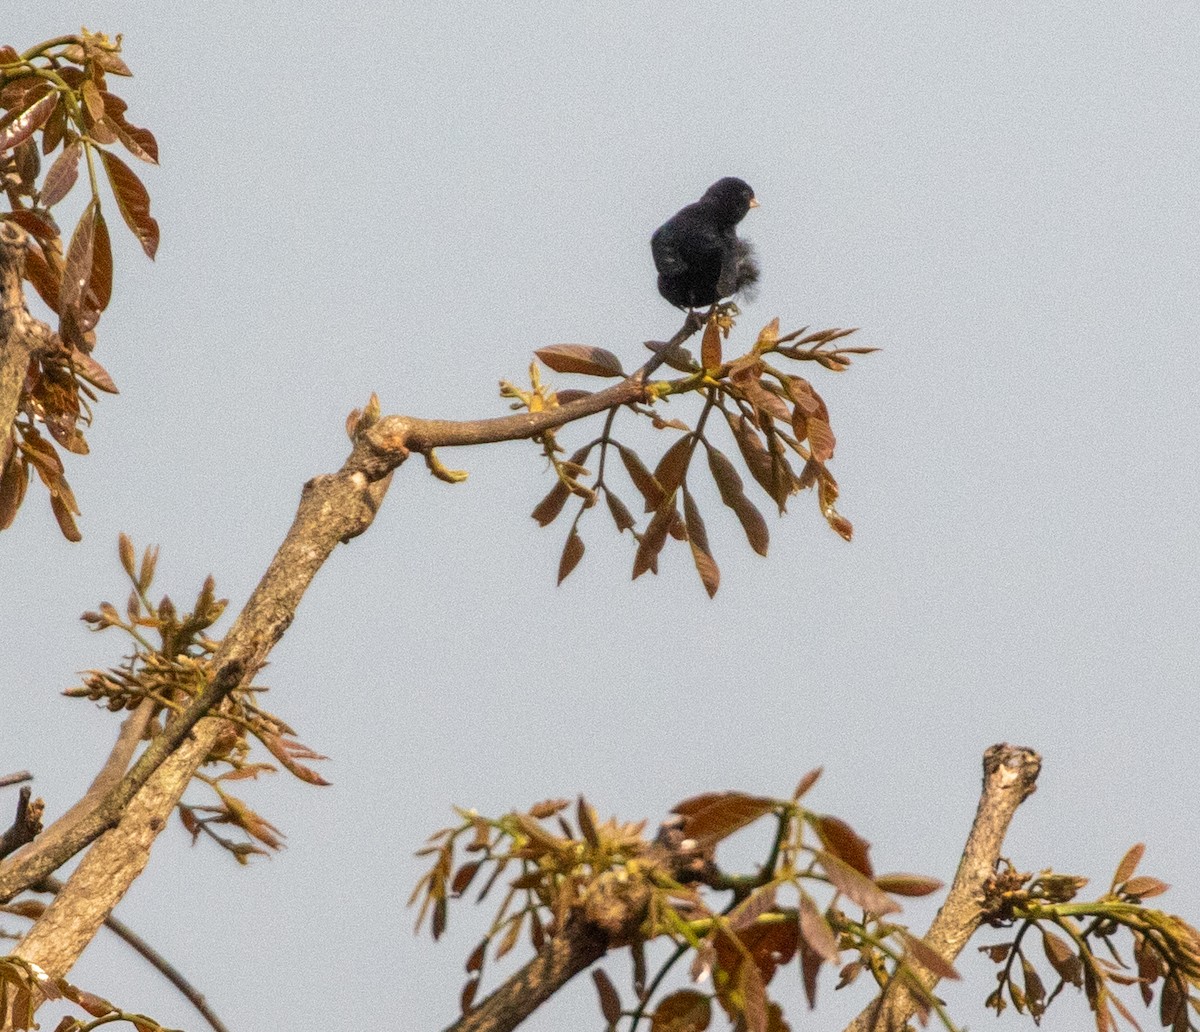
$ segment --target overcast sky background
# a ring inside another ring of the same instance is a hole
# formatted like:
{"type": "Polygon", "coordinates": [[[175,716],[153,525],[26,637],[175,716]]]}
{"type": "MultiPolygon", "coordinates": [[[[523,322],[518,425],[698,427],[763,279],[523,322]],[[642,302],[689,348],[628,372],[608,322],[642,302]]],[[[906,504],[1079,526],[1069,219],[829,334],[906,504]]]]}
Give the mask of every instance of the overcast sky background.
{"type": "MultiPolygon", "coordinates": [[[[385,412],[464,418],[504,414],[496,381],[522,378],[534,348],[569,340],[607,346],[633,368],[681,319],[656,293],[648,242],[654,227],[724,174],[746,178],[762,203],[742,224],[764,266],[761,288],[736,331],[744,347],[762,324],[863,327],[856,343],[884,348],[840,376],[805,368],[831,408],[842,511],[857,527],[851,545],[830,532],[807,493],[772,527],[770,558],[755,557],[709,489],[700,496],[724,581],[715,602],[704,596],[685,548],[669,542],[658,577],[629,582],[633,548],[598,508],[582,524],[588,555],[561,589],[553,581],[566,525],[540,530],[528,516],[552,479],[530,443],[443,454],[472,477],[453,488],[406,464],[370,532],[333,554],[260,680],[303,741],[331,756],[322,790],[279,776],[244,796],[290,835],[285,852],[246,868],[172,827],[118,913],[191,975],[232,1029],[441,1028],[455,1018],[463,967],[485,915],[459,903],[442,943],[414,937],[405,901],[424,864],[411,854],[461,804],[492,814],[583,791],[602,813],[657,822],[679,798],[717,788],[786,795],[809,767],[826,767],[810,805],[842,816],[873,843],[877,868],[952,876],[978,796],[981,751],[999,740],[1032,746],[1046,758],[1038,793],[1018,812],[1006,848],[1016,865],[1089,875],[1098,894],[1131,843],[1148,842],[1145,870],[1176,885],[1162,905],[1198,923],[1197,678],[1200,257],[1200,11],[1193,2],[682,4],[251,4],[46,1],[5,11],[3,40],[19,49],[80,26],[126,35],[128,117],[158,134],[163,166],[144,170],[163,240],[153,265],[113,218],[118,277],[96,352],[123,392],[100,403],[88,458],[68,460],[85,541],[62,540],[38,485],[0,544],[1,773],[28,767],[53,819],[80,795],[110,746],[117,721],[87,703],[58,696],[85,668],[117,664],[126,646],[113,632],[90,637],[77,614],[127,593],[115,555],[118,531],[162,548],[157,589],[189,602],[209,571],[234,609],[245,600],[289,526],[303,481],[345,460],[344,415],[377,391],[385,412]]],[[[192,1010],[137,958],[102,936],[73,972],[77,983],[177,1027],[200,1028],[192,1010]]],[[[804,1014],[798,978],[781,973],[772,987],[797,1028],[838,1028],[868,997],[824,982],[817,1015],[804,1014]]],[[[971,951],[945,998],[972,1028],[1027,1027],[981,1011],[994,978],[971,951]]],[[[580,978],[528,1023],[532,1030],[601,1028],[590,979],[580,978]]],[[[1053,1004],[1047,1028],[1086,1028],[1083,1004],[1072,993],[1053,1004]]],[[[907,909],[922,931],[934,904],[907,909]]],[[[564,431],[568,446],[600,425],[564,431]]]]}

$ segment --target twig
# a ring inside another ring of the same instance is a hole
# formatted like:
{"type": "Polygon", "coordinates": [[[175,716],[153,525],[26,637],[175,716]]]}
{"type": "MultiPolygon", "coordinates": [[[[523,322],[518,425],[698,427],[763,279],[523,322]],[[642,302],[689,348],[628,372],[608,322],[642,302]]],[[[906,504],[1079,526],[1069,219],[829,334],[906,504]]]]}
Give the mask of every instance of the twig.
{"type": "MultiPolygon", "coordinates": [[[[137,952],[173,985],[191,1003],[210,1025],[215,1032],[229,1032],[228,1028],[212,1010],[199,990],[187,980],[185,976],[139,935],[120,920],[110,915],[104,925],[137,952]]],[[[49,877],[37,889],[57,894],[63,887],[63,883],[57,878],[49,877]]]]}
{"type": "MultiPolygon", "coordinates": [[[[984,772],[983,789],[975,817],[956,875],[947,897],[923,941],[949,962],[953,962],[979,926],[983,917],[983,892],[985,883],[993,874],[1008,827],[1018,807],[1035,789],[1041,762],[1040,756],[1030,749],[1000,744],[986,750],[983,761],[984,772]]],[[[900,1032],[918,1009],[919,1001],[909,989],[898,981],[893,981],[881,999],[877,998],[847,1026],[846,1032],[900,1032]]],[[[910,958],[910,963],[930,991],[938,983],[937,976],[910,958]]]]}
{"type": "Polygon", "coordinates": [[[42,828],[41,816],[45,807],[41,799],[31,801],[31,787],[23,786],[19,793],[16,815],[12,824],[0,837],[0,858],[7,856],[21,846],[33,840],[40,832],[42,828]]]}
{"type": "Polygon", "coordinates": [[[0,788],[7,787],[27,781],[32,780],[33,776],[29,771],[19,771],[6,775],[0,776],[0,788]]]}

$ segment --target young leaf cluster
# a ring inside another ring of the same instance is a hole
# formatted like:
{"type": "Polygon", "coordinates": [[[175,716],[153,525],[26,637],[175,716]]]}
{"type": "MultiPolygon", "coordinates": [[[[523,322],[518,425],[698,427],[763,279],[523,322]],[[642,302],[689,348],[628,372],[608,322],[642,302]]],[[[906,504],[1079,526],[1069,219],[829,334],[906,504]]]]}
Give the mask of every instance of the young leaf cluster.
{"type": "Polygon", "coordinates": [[[76,1005],[94,1020],[67,1015],[55,1026],[54,1032],[91,1032],[96,1028],[121,1022],[129,1024],[138,1032],[172,1032],[147,1016],[123,1011],[102,997],[74,985],[63,978],[50,976],[36,966],[19,957],[0,957],[0,1014],[8,1014],[11,1024],[6,1026],[17,1030],[38,1029],[33,1015],[43,1002],[64,999],[76,1005]]]}
{"type": "Polygon", "coordinates": [[[585,921],[612,948],[629,946],[634,963],[628,1004],[604,972],[594,973],[602,1014],[610,1030],[624,1023],[633,1032],[646,1020],[659,1031],[707,1028],[716,1007],[725,1012],[731,1026],[754,1032],[779,1032],[790,1027],[768,988],[779,970],[795,970],[811,1007],[815,1004],[818,975],[826,964],[840,970],[840,989],[866,970],[882,990],[897,978],[915,990],[927,1013],[933,1009],[953,1027],[917,971],[918,966],[941,977],[957,977],[951,964],[890,917],[901,910],[895,897],[925,895],[941,887],[936,880],[914,875],[875,875],[867,843],[842,819],[809,811],[799,802],[820,773],[814,770],[787,801],[724,791],[681,801],[653,840],[643,836],[644,823],[600,822],[582,797],[575,806],[575,826],[566,818],[567,800],[553,800],[495,819],[461,810],[462,823],[436,832],[418,855],[433,856],[432,867],[419,881],[408,903],[419,903],[418,929],[429,919],[435,939],[446,929],[449,903],[480,881],[476,902],[482,902],[500,883],[503,896],[488,932],[470,955],[461,1003],[464,1015],[473,1008],[486,962],[511,952],[524,932],[537,953],[571,921],[585,921]],[[770,822],[774,833],[764,864],[754,873],[733,876],[717,866],[716,850],[721,841],[758,821],[770,822]],[[675,945],[670,957],[652,974],[647,968],[645,945],[660,938],[675,945]],[[662,993],[667,974],[689,954],[692,986],[662,993]]]}
{"type": "MultiPolygon", "coordinates": [[[[833,372],[849,367],[849,355],[871,352],[872,348],[842,348],[836,343],[854,330],[835,329],[811,333],[806,328],[780,336],[778,318],[763,328],[749,351],[730,362],[723,359],[723,347],[733,327],[736,307],[715,306],[704,325],[700,359],[678,344],[648,344],[657,354],[652,366],[663,363],[684,374],[682,379],[648,384],[649,403],[624,406],[633,415],[647,419],[655,429],[677,435],[652,468],[613,432],[619,407],[610,409],[602,433],[567,457],[551,433],[538,438],[556,473],[557,482],[531,514],[543,527],[557,519],[572,496],[580,500],[559,562],[559,583],[579,564],[585,549],[579,530],[582,515],[603,498],[619,533],[629,532],[636,545],[632,577],[658,571],[658,558],[669,537],[687,543],[700,580],[710,597],[719,589],[720,573],[694,489],[696,477],[712,479],[722,503],[735,514],[751,547],[761,556],[767,553],[770,532],[759,508],[749,497],[737,463],[715,444],[709,425],[718,421],[727,429],[745,472],[783,514],[789,498],[800,490],[815,488],[821,513],[836,532],[849,541],[852,524],[836,510],[837,484],[827,465],[836,447],[826,404],[808,380],[771,364],[774,357],[815,362],[833,372]],[[699,394],[703,404],[694,424],[661,415],[655,403],[682,394],[699,394]],[[611,472],[617,460],[640,498],[648,520],[643,526],[617,491],[611,472]],[[594,480],[586,465],[595,452],[597,457],[594,480]]],[[[536,351],[542,362],[556,372],[605,377],[625,377],[619,359],[602,348],[564,343],[536,351]]],[[[549,392],[535,379],[533,392],[521,392],[510,384],[502,385],[503,393],[529,409],[568,402],[588,393],[576,390],[549,392]]]]}
{"type": "Polygon", "coordinates": [[[1134,874],[1145,850],[1139,843],[1128,851],[1116,868],[1108,892],[1093,902],[1074,902],[1086,879],[1043,872],[1037,875],[1018,872],[1009,864],[997,873],[989,887],[989,924],[1017,929],[1012,940],[979,948],[1000,966],[997,986],[986,1001],[999,1014],[1011,1002],[1018,1012],[1030,1014],[1036,1025],[1066,984],[1083,991],[1099,1032],[1115,1032],[1119,1016],[1135,1029],[1142,1028],[1117,991],[1119,987],[1137,986],[1144,1005],[1155,1010],[1159,1024],[1176,1032],[1194,1032],[1200,1028],[1200,932],[1181,919],[1143,905],[1143,900],[1163,894],[1169,886],[1155,877],[1134,874]],[[1121,952],[1121,940],[1128,942],[1129,959],[1121,952]]]}
{"type": "Polygon", "coordinates": [[[51,347],[35,354],[29,365],[14,427],[0,428],[0,530],[10,525],[25,494],[31,468],[49,490],[52,508],[63,534],[72,541],[80,537],[74,518],[79,512],[55,445],[69,452],[86,455],[88,447],[81,428],[90,424],[97,391],[117,393],[110,375],[92,356],[97,324],[112,295],[113,259],[99,183],[102,171],[121,216],[151,259],[159,242],[159,224],[151,217],[148,191],[131,167],[112,149],[118,144],[140,161],[157,165],[159,149],[152,133],[126,120],[127,103],[113,91],[109,77],[133,74],[120,56],[121,40],[83,30],[78,34],[46,41],[21,54],[9,46],[0,46],[0,172],[9,210],[1,216],[29,234],[24,276],[59,320],[51,347]],[[53,211],[77,183],[81,165],[86,168],[90,197],[66,245],[53,211]],[[42,175],[42,160],[56,155],[42,175]],[[50,440],[37,431],[39,423],[49,432],[50,440]]]}
{"type": "MultiPolygon", "coordinates": [[[[190,612],[181,613],[167,595],[154,603],[149,594],[157,563],[157,548],[147,548],[138,562],[131,540],[122,533],[119,543],[120,563],[133,586],[123,614],[110,602],[82,615],[95,631],[116,627],[132,638],[134,649],[117,668],[85,671],[82,685],[65,691],[64,695],[91,699],[116,712],[149,706],[151,734],[165,716],[182,708],[206,687],[211,676],[211,660],[221,642],[207,634],[226,608],[226,600],[216,598],[213,577],[207,577],[190,612]]],[[[234,692],[219,715],[227,724],[205,762],[221,769],[215,774],[197,773],[196,779],[209,787],[217,801],[206,806],[179,802],[180,818],[195,841],[202,832],[244,864],[250,855],[282,847],[282,832],[229,791],[230,784],[276,770],[274,763],[250,761],[252,740],[259,742],[284,769],[305,782],[316,785],[328,784],[315,770],[300,761],[325,759],[295,739],[293,730],[278,717],[262,709],[256,699],[266,688],[253,686],[234,692]],[[222,826],[238,829],[242,837],[232,840],[215,830],[222,826]]]]}

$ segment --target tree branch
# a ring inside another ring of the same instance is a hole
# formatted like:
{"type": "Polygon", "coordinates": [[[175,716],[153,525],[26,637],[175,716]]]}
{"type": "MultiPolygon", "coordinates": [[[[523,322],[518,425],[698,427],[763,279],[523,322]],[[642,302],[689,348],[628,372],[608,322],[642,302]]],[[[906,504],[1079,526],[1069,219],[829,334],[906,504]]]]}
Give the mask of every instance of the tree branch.
{"type": "Polygon", "coordinates": [[[74,826],[95,809],[120,781],[128,769],[136,749],[142,738],[155,705],[146,700],[123,721],[116,741],[106,761],[83,796],[13,859],[28,860],[34,853],[51,852],[66,837],[74,826]]]}
{"type": "MultiPolygon", "coordinates": [[[[947,897],[923,941],[949,962],[953,962],[979,926],[984,916],[984,885],[993,874],[1008,827],[1019,805],[1035,791],[1041,763],[1040,755],[1030,749],[1000,744],[986,750],[983,760],[984,774],[982,794],[955,878],[947,897]]],[[[893,980],[884,994],[861,1012],[847,1028],[845,1032],[900,1032],[918,1009],[918,1002],[908,988],[898,980],[893,980]]],[[[913,966],[930,990],[937,984],[938,977],[914,962],[913,966]]]]}
{"type": "Polygon", "coordinates": [[[449,1027],[445,1032],[510,1032],[576,975],[604,956],[607,950],[606,938],[584,920],[576,919],[568,922],[561,934],[548,939],[542,951],[475,1008],[449,1027]]]}
{"type": "Polygon", "coordinates": [[[26,307],[22,281],[27,244],[26,232],[12,222],[0,220],[0,470],[4,466],[12,446],[12,426],[17,416],[20,399],[30,358],[52,345],[53,334],[45,324],[33,318],[26,307]]]}
{"type": "Polygon", "coordinates": [[[12,824],[0,837],[0,858],[7,856],[21,846],[31,841],[40,832],[42,825],[41,819],[44,807],[41,799],[31,801],[31,790],[29,786],[23,786],[19,793],[16,815],[12,824]]]}

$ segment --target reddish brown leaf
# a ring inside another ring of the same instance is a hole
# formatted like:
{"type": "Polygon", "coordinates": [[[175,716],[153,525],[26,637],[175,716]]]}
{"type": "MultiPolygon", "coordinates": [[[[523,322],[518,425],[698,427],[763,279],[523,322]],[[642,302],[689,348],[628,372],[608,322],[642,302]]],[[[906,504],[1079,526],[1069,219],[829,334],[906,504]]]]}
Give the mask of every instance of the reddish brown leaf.
{"type": "Polygon", "coordinates": [[[56,204],[66,195],[77,180],[79,163],[82,153],[82,146],[77,140],[64,149],[46,173],[41,193],[41,203],[48,208],[56,204]]]}
{"type": "Polygon", "coordinates": [[[73,986],[67,996],[93,1017],[102,1017],[113,1013],[119,1010],[113,1004],[101,997],[88,991],[73,986]]]}
{"type": "Polygon", "coordinates": [[[816,851],[816,858],[833,886],[865,911],[880,916],[901,911],[901,907],[880,889],[868,878],[838,857],[823,851],[816,851]]]}
{"type": "Polygon", "coordinates": [[[1123,895],[1140,900],[1157,896],[1165,892],[1171,887],[1167,884],[1156,878],[1148,876],[1138,876],[1125,881],[1123,887],[1123,895]]]}
{"type": "Polygon", "coordinates": [[[948,979],[957,980],[961,977],[951,963],[939,953],[922,940],[912,935],[905,930],[901,928],[898,933],[905,946],[906,953],[911,959],[931,973],[937,979],[948,979]]]}
{"type": "MultiPolygon", "coordinates": [[[[735,792],[729,792],[697,797],[705,801],[700,807],[684,814],[686,818],[683,830],[685,837],[696,841],[700,847],[711,846],[772,811],[775,805],[772,799],[735,792]]],[[[673,812],[680,812],[678,805],[673,812]]],[[[690,800],[679,806],[687,806],[690,800]]]]}
{"type": "Polygon", "coordinates": [[[54,264],[48,262],[42,249],[36,246],[30,246],[26,253],[25,276],[32,284],[44,303],[55,313],[60,313],[60,300],[62,276],[59,263],[56,259],[54,264]]]}
{"type": "Polygon", "coordinates": [[[656,512],[661,503],[664,495],[663,490],[636,453],[625,446],[616,445],[624,465],[631,480],[645,500],[645,512],[656,512]]]}
{"type": "Polygon", "coordinates": [[[148,257],[154,258],[159,241],[159,227],[157,221],[150,216],[150,201],[148,193],[138,177],[123,161],[110,151],[101,150],[100,154],[113,192],[124,220],[141,244],[148,257]]]}
{"type": "Polygon", "coordinates": [[[310,768],[297,762],[297,757],[319,760],[328,758],[315,752],[292,739],[273,734],[261,734],[259,739],[272,755],[294,776],[307,783],[319,786],[326,786],[330,783],[310,768]]]}
{"type": "Polygon", "coordinates": [[[0,531],[11,526],[24,498],[28,484],[28,478],[26,465],[19,451],[13,448],[0,474],[0,531]]]}
{"type": "Polygon", "coordinates": [[[818,417],[808,417],[807,422],[807,434],[813,458],[820,462],[826,462],[834,456],[835,438],[829,423],[818,417]]]}
{"type": "MultiPolygon", "coordinates": [[[[821,955],[808,945],[807,939],[802,938],[800,943],[799,954],[802,978],[806,999],[810,1009],[815,1008],[818,975],[823,962],[821,955]]],[[[843,969],[843,983],[846,976],[846,969],[843,969]]]]}
{"type": "MultiPolygon", "coordinates": [[[[711,1024],[711,999],[705,994],[691,989],[681,989],[670,994],[661,1000],[655,1010],[650,1032],[704,1032],[711,1024]]],[[[610,1019],[610,1024],[615,1024],[615,1020],[610,1019]]]]}
{"type": "Polygon", "coordinates": [[[867,878],[873,878],[873,870],[869,857],[870,844],[856,833],[844,820],[828,815],[814,815],[809,819],[825,850],[844,861],[867,878]]]}
{"type": "Polygon", "coordinates": [[[462,1015],[466,1015],[472,1008],[481,980],[478,976],[467,980],[463,987],[460,997],[460,1006],[462,1015]]]}
{"type": "MultiPolygon", "coordinates": [[[[24,74],[9,80],[0,91],[0,106],[7,110],[16,111],[25,109],[51,89],[51,83],[43,77],[31,74],[24,74]]],[[[14,53],[12,63],[19,62],[20,58],[14,53]]],[[[0,62],[6,64],[11,63],[6,59],[0,62]]],[[[11,49],[6,47],[5,51],[11,49]]]]}
{"type": "Polygon", "coordinates": [[[99,48],[94,48],[91,53],[91,57],[103,70],[112,74],[129,77],[133,74],[126,64],[117,53],[99,48]]]}
{"type": "Polygon", "coordinates": [[[460,896],[470,885],[482,865],[483,861],[473,861],[464,864],[457,870],[451,883],[451,891],[454,896],[460,896]]]}
{"type": "Polygon", "coordinates": [[[113,265],[110,240],[105,219],[98,208],[95,215],[92,267],[89,282],[89,290],[88,303],[100,313],[106,309],[111,298],[112,287],[113,265]]]}
{"type": "Polygon", "coordinates": [[[908,897],[919,897],[928,895],[941,889],[943,884],[940,880],[915,874],[902,874],[894,873],[877,877],[873,880],[880,889],[890,894],[908,897]]]}
{"type": "Polygon", "coordinates": [[[595,815],[592,808],[581,795],[577,801],[577,811],[576,815],[581,835],[588,844],[594,848],[600,846],[600,840],[595,823],[595,815]]]}
{"type": "Polygon", "coordinates": [[[624,503],[610,490],[606,488],[604,492],[607,504],[619,532],[630,530],[636,526],[636,521],[624,503]]]}
{"type": "Polygon", "coordinates": [[[664,493],[669,494],[675,491],[683,481],[689,465],[695,440],[689,435],[680,438],[664,453],[654,472],[654,478],[664,493]]]}
{"type": "Polygon", "coordinates": [[[767,1032],[767,1001],[765,987],[760,972],[754,964],[743,963],[738,970],[743,1002],[743,1010],[747,1032],[767,1032]]]}
{"type": "Polygon", "coordinates": [[[48,155],[56,149],[66,136],[67,130],[67,120],[66,109],[60,98],[51,115],[43,127],[41,147],[43,155],[48,155]]]}
{"type": "Polygon", "coordinates": [[[1068,941],[1040,926],[1042,933],[1043,948],[1047,959],[1055,971],[1062,980],[1076,986],[1082,983],[1081,962],[1068,941]]]}
{"type": "Polygon", "coordinates": [[[1113,878],[1113,887],[1120,885],[1132,877],[1145,852],[1145,844],[1137,843],[1130,848],[1119,863],[1113,878]]]}
{"type": "Polygon", "coordinates": [[[0,153],[16,148],[46,123],[58,102],[57,93],[52,91],[40,95],[36,88],[26,94],[25,101],[29,105],[18,111],[12,112],[0,121],[0,153]]]}
{"type": "Polygon", "coordinates": [[[82,100],[87,112],[93,120],[101,120],[106,114],[104,97],[94,81],[89,79],[84,81],[81,87],[82,100]]]}
{"type": "Polygon", "coordinates": [[[561,512],[570,496],[570,492],[565,483],[559,478],[550,491],[535,508],[531,514],[534,519],[543,527],[549,525],[561,512]]]}
{"type": "Polygon", "coordinates": [[[823,772],[823,768],[819,767],[810,771],[801,778],[797,785],[792,798],[793,802],[798,802],[815,784],[823,772]]]}
{"type": "Polygon", "coordinates": [[[18,209],[20,210],[3,213],[3,218],[20,226],[35,237],[39,242],[46,243],[59,240],[59,231],[57,226],[49,215],[32,209],[18,209]]]}
{"type": "Polygon", "coordinates": [[[579,389],[562,389],[555,392],[555,398],[560,405],[566,405],[574,401],[580,400],[591,396],[595,392],[579,389]]]}
{"type": "Polygon", "coordinates": [[[806,416],[827,415],[824,410],[824,403],[806,379],[799,377],[788,377],[785,383],[786,390],[798,410],[806,416]]]}
{"type": "Polygon", "coordinates": [[[710,447],[708,451],[709,466],[724,504],[731,508],[739,520],[750,545],[759,555],[766,556],[769,544],[769,533],[764,517],[745,495],[741,478],[730,460],[718,450],[710,447]]]}
{"type": "Polygon", "coordinates": [[[837,938],[825,917],[820,913],[812,899],[805,892],[800,895],[799,918],[800,932],[808,948],[823,960],[832,964],[840,963],[840,954],[837,938]]]}
{"type": "Polygon", "coordinates": [[[728,914],[729,926],[734,930],[740,932],[750,928],[759,917],[774,910],[777,902],[777,886],[769,884],[754,890],[728,914]]]}
{"type": "Polygon", "coordinates": [[[119,392],[107,371],[87,353],[77,351],[72,354],[71,361],[74,367],[76,374],[98,389],[113,394],[118,394],[119,392]]]}
{"type": "Polygon", "coordinates": [[[446,929],[448,912],[447,902],[445,896],[439,896],[434,903],[433,912],[431,923],[431,932],[432,936],[435,941],[439,939],[446,929]]]}
{"type": "Polygon", "coordinates": [[[673,491],[669,496],[665,496],[646,529],[643,533],[634,560],[632,579],[636,579],[648,570],[657,571],[657,558],[664,545],[668,531],[678,516],[675,505],[675,495],[673,491]]]}
{"type": "Polygon", "coordinates": [[[63,535],[67,540],[76,543],[82,540],[82,536],[78,529],[71,511],[61,497],[57,494],[51,494],[50,501],[52,511],[63,535]]]}
{"type": "Polygon", "coordinates": [[[158,165],[158,147],[156,139],[150,130],[129,124],[123,119],[110,118],[118,138],[128,151],[140,160],[152,164],[158,165]]]}
{"type": "Polygon", "coordinates": [[[786,424],[790,421],[790,412],[782,398],[763,385],[766,381],[755,378],[752,374],[732,380],[734,384],[744,398],[760,413],[767,418],[759,418],[758,421],[762,426],[772,418],[777,419],[786,424]]]}
{"type": "Polygon", "coordinates": [[[558,344],[536,350],[535,354],[543,363],[556,372],[608,377],[619,377],[625,375],[621,367],[619,359],[612,353],[602,348],[579,344],[558,344]]]}
{"type": "Polygon", "coordinates": [[[542,819],[557,815],[567,808],[570,804],[569,799],[548,799],[531,806],[528,812],[531,817],[542,819]]]}
{"type": "Polygon", "coordinates": [[[710,372],[717,370],[722,363],[722,349],[719,323],[715,315],[707,321],[703,335],[701,350],[701,360],[703,368],[710,372]]]}
{"type": "Polygon", "coordinates": [[[704,522],[692,495],[685,486],[683,490],[684,518],[695,566],[707,594],[712,598],[718,589],[720,577],[719,569],[712,554],[708,541],[704,522]]]}
{"type": "Polygon", "coordinates": [[[96,206],[93,200],[85,209],[75,229],[67,252],[61,290],[60,303],[63,311],[70,311],[78,308],[89,283],[93,268],[96,216],[96,206]]]}
{"type": "Polygon", "coordinates": [[[561,584],[566,577],[573,571],[583,557],[585,549],[584,543],[576,528],[572,527],[571,531],[565,543],[558,569],[557,583],[561,584]]]}
{"type": "Polygon", "coordinates": [[[621,1018],[622,1008],[619,995],[610,978],[604,970],[597,968],[592,971],[592,976],[598,995],[602,1014],[610,1026],[615,1026],[621,1018]]]}
{"type": "MultiPolygon", "coordinates": [[[[775,498],[775,482],[774,465],[770,454],[752,425],[743,417],[736,417],[726,412],[727,421],[743,459],[753,478],[771,497],[775,498]]],[[[780,512],[785,511],[785,507],[781,505],[780,512]]]]}

